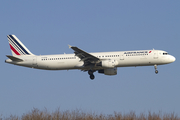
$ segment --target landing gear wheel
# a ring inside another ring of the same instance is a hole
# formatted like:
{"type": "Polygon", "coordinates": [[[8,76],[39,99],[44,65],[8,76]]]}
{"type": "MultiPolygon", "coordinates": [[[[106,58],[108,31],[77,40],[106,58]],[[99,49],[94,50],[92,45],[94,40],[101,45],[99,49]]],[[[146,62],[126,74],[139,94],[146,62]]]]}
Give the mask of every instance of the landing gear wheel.
{"type": "Polygon", "coordinates": [[[92,80],[96,77],[92,74],[90,76],[91,81],[92,80]]]}
{"type": "Polygon", "coordinates": [[[155,70],[155,73],[158,74],[158,70],[155,70]]]}

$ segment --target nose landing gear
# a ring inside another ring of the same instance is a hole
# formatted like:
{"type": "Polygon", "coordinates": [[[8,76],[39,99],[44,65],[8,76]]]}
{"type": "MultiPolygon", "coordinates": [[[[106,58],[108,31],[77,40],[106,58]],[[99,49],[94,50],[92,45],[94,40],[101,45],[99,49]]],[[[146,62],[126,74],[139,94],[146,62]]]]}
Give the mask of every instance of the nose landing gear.
{"type": "Polygon", "coordinates": [[[89,70],[88,73],[90,75],[90,79],[93,80],[94,80],[95,77],[93,73],[95,71],[89,70]]]}
{"type": "Polygon", "coordinates": [[[155,63],[154,67],[155,69],[155,73],[158,74],[157,65],[155,63]]]}

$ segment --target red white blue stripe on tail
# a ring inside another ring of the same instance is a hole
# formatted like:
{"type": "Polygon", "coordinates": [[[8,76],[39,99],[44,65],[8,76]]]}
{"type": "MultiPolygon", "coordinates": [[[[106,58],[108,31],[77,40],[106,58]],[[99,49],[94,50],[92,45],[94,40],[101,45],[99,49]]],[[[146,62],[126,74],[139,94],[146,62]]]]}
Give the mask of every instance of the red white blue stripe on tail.
{"type": "Polygon", "coordinates": [[[23,44],[15,35],[7,35],[9,43],[12,53],[13,56],[18,55],[33,55],[23,44]]]}

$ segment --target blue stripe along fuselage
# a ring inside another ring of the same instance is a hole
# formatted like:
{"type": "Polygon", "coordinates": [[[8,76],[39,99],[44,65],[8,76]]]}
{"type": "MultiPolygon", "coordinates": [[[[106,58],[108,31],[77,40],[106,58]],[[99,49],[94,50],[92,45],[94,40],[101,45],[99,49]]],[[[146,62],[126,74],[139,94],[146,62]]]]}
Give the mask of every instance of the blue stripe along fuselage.
{"type": "Polygon", "coordinates": [[[9,35],[11,39],[13,39],[14,42],[27,54],[30,55],[19,43],[12,35],[9,35]]]}

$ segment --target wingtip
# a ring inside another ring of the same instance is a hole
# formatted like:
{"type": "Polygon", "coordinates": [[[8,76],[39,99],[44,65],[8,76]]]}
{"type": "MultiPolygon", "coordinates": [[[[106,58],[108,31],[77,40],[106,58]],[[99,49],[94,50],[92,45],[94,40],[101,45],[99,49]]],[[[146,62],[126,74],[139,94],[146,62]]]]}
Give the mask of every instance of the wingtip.
{"type": "Polygon", "coordinates": [[[73,47],[70,45],[69,45],[68,44],[69,48],[73,47]]]}

